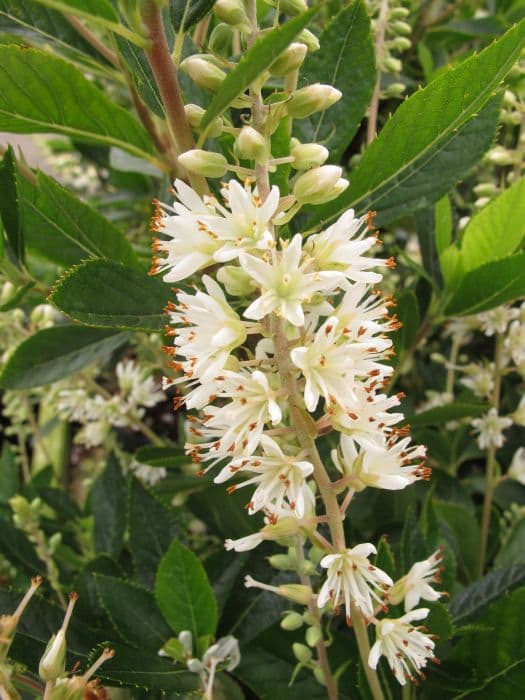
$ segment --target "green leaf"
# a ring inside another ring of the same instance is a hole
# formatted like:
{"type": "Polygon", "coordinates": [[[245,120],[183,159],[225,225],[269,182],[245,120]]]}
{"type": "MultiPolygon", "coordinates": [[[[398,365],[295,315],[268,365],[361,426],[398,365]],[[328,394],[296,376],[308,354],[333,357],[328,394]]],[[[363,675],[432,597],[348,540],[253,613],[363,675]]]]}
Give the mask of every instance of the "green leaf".
{"type": "Polygon", "coordinates": [[[0,201],[0,213],[3,225],[5,237],[9,245],[10,250],[17,262],[23,263],[25,256],[25,250],[20,209],[20,182],[17,170],[16,161],[11,145],[9,146],[0,167],[0,189],[2,192],[2,197],[0,201]]]}
{"type": "Polygon", "coordinates": [[[455,625],[462,625],[467,621],[478,616],[487,606],[496,601],[504,594],[509,592],[525,583],[525,565],[515,565],[507,568],[502,568],[492,571],[482,578],[463,589],[452,598],[449,608],[455,625]]]}
{"type": "Polygon", "coordinates": [[[16,462],[15,456],[9,442],[4,441],[0,457],[0,503],[4,504],[8,503],[9,499],[17,493],[19,486],[18,466],[16,462]]]}
{"type": "Polygon", "coordinates": [[[443,643],[452,637],[454,633],[454,626],[452,622],[451,616],[447,608],[441,602],[434,602],[424,601],[424,606],[429,608],[430,612],[428,616],[425,620],[425,626],[428,627],[432,634],[436,634],[439,638],[440,643],[443,643]]]}
{"type": "Polygon", "coordinates": [[[170,512],[136,479],[132,478],[130,484],[128,503],[129,544],[136,575],[140,582],[148,586],[153,586],[158,565],[165,554],[172,540],[176,535],[176,528],[170,512]]]}
{"type": "Polygon", "coordinates": [[[496,557],[495,562],[495,567],[509,567],[516,564],[525,564],[525,517],[520,517],[513,523],[505,537],[502,545],[496,557]]]}
{"type": "Polygon", "coordinates": [[[361,212],[371,208],[378,210],[378,224],[392,221],[408,211],[423,207],[438,199],[475,164],[477,160],[490,144],[496,125],[500,100],[492,97],[501,80],[519,57],[525,41],[525,19],[478,55],[474,55],[460,64],[440,74],[424,89],[416,92],[403,102],[367,150],[360,164],[351,175],[351,185],[339,198],[316,209],[312,219],[312,226],[334,217],[351,206],[361,212]]]}
{"type": "Polygon", "coordinates": [[[157,84],[145,54],[143,50],[131,42],[121,37],[115,37],[117,46],[121,55],[129,68],[134,84],[140,96],[151,110],[159,117],[165,118],[164,108],[157,84]]]}
{"type": "Polygon", "coordinates": [[[134,646],[157,652],[171,635],[171,631],[160,612],[155,601],[154,595],[148,590],[137,584],[114,577],[95,573],[96,590],[101,602],[113,625],[124,641],[134,646]],[[136,624],[139,619],[141,624],[136,624]]]}
{"type": "Polygon", "coordinates": [[[392,335],[394,349],[401,359],[404,351],[409,350],[415,343],[421,320],[420,317],[419,305],[415,293],[410,289],[405,289],[395,296],[396,305],[396,314],[402,325],[400,329],[392,335]]]}
{"type": "Polygon", "coordinates": [[[487,412],[490,407],[487,403],[467,403],[458,401],[441,406],[435,407],[407,417],[408,421],[412,427],[433,426],[442,425],[448,422],[468,417],[474,417],[482,415],[487,412]]]}
{"type": "Polygon", "coordinates": [[[525,295],[525,252],[520,252],[503,259],[490,262],[468,272],[464,276],[445,307],[444,315],[453,316],[471,315],[492,309],[525,295]]]}
{"type": "Polygon", "coordinates": [[[377,546],[377,553],[374,564],[387,573],[390,577],[395,577],[395,558],[391,547],[386,536],[382,536],[377,546]]]}
{"type": "Polygon", "coordinates": [[[185,453],[183,447],[159,447],[148,445],[138,449],[135,454],[136,459],[139,463],[157,467],[164,467],[170,469],[176,469],[180,470],[183,466],[191,465],[191,459],[185,453]]]}
{"type": "Polygon", "coordinates": [[[472,686],[454,695],[454,700],[470,697],[476,700],[516,700],[525,684],[525,637],[523,633],[523,610],[525,606],[525,588],[521,588],[493,604],[487,612],[477,621],[481,624],[491,628],[491,632],[487,634],[480,634],[462,639],[457,646],[452,657],[454,661],[474,669],[472,686]]]}
{"type": "Polygon", "coordinates": [[[160,609],[166,620],[175,632],[179,633],[183,630],[189,630],[193,633],[194,645],[202,637],[215,635],[217,625],[217,607],[214,595],[205,571],[197,556],[177,541],[174,541],[161,562],[157,573],[155,591],[157,602],[160,609]]]}
{"type": "Polygon", "coordinates": [[[199,22],[212,8],[216,0],[170,0],[169,5],[170,17],[174,30],[178,32],[181,30],[186,31],[199,22]]]}
{"type": "Polygon", "coordinates": [[[45,565],[37,556],[32,545],[25,534],[14,526],[11,521],[2,515],[0,518],[0,551],[6,559],[24,572],[29,576],[34,576],[36,573],[46,575],[46,569],[45,565]]]}
{"type": "Polygon", "coordinates": [[[256,78],[287,48],[290,43],[307,25],[319,8],[315,7],[289,20],[276,29],[272,30],[256,42],[241,58],[239,62],[227,76],[222,84],[220,89],[213,97],[202,119],[201,128],[204,136],[206,127],[230,105],[233,100],[243,93],[256,78]]]}
{"type": "Polygon", "coordinates": [[[169,287],[158,278],[149,276],[144,272],[105,260],[91,260],[70,269],[60,278],[48,299],[70,318],[86,325],[109,328],[157,331],[165,324],[163,310],[169,296],[169,287]]]}
{"type": "Polygon", "coordinates": [[[410,568],[415,562],[424,560],[428,555],[428,549],[424,538],[417,524],[413,506],[410,506],[407,512],[401,537],[400,560],[398,564],[398,576],[405,575],[410,568]]]}
{"type": "Polygon", "coordinates": [[[91,510],[94,517],[94,539],[95,549],[98,554],[105,553],[117,559],[122,550],[126,519],[126,483],[118,460],[111,454],[104,470],[95,481],[90,492],[91,510]]]}
{"type": "MultiPolygon", "coordinates": [[[[103,665],[96,675],[109,685],[122,685],[133,688],[143,688],[147,690],[155,691],[185,698],[197,698],[201,687],[198,675],[188,672],[183,666],[174,664],[172,660],[160,657],[151,651],[136,649],[123,644],[111,643],[111,648],[115,650],[115,657],[103,665]]],[[[88,663],[93,663],[101,654],[106,643],[93,650],[89,657],[88,663]]],[[[138,693],[132,693],[133,697],[137,697],[138,693]]]]}
{"type": "Polygon", "coordinates": [[[23,231],[27,248],[49,260],[63,266],[68,267],[89,258],[108,258],[113,261],[131,265],[136,264],[136,257],[130,243],[117,228],[94,209],[79,199],[44,173],[39,173],[37,187],[32,186],[27,180],[19,180],[19,203],[23,224],[23,231]]]}
{"type": "Polygon", "coordinates": [[[435,511],[441,524],[445,526],[446,530],[443,534],[449,539],[450,545],[454,548],[458,564],[458,568],[464,579],[471,580],[475,579],[478,567],[480,534],[479,525],[475,517],[470,510],[456,503],[446,503],[442,501],[434,500],[435,511]]]}
{"type": "Polygon", "coordinates": [[[67,324],[41,330],[21,343],[10,356],[0,376],[0,386],[9,389],[26,389],[53,383],[90,365],[106,358],[129,338],[129,334],[67,324]]]}
{"type": "Polygon", "coordinates": [[[64,134],[78,141],[88,143],[98,143],[117,146],[138,156],[151,159],[152,145],[148,134],[128,111],[111,101],[107,95],[78,71],[73,65],[44,51],[13,46],[0,46],[0,130],[17,133],[38,133],[55,132],[64,134]]]}
{"type": "Polygon", "coordinates": [[[294,121],[294,132],[304,142],[320,142],[330,149],[330,160],[338,163],[355,134],[370,102],[376,81],[375,54],[371,33],[370,20],[363,0],[355,0],[332,19],[320,37],[320,50],[309,53],[301,70],[301,84],[312,84],[317,82],[334,86],[342,92],[342,99],[328,110],[318,112],[305,119],[294,121]]]}
{"type": "Polygon", "coordinates": [[[461,241],[460,256],[462,268],[465,272],[479,267],[486,263],[504,258],[515,252],[521,245],[525,236],[525,178],[521,178],[488,204],[470,220],[463,234],[461,241]]]}
{"type": "Polygon", "coordinates": [[[435,225],[436,247],[438,254],[441,254],[445,247],[451,242],[452,236],[452,211],[449,197],[446,195],[435,204],[435,225]]]}

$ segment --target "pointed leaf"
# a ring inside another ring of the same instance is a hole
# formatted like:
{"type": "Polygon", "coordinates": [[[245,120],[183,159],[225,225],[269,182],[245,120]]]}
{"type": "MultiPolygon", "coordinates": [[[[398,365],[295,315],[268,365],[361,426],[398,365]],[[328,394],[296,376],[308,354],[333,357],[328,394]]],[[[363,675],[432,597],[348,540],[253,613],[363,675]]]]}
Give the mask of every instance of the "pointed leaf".
{"type": "Polygon", "coordinates": [[[105,553],[117,559],[122,549],[125,528],[126,486],[119,462],[114,456],[110,456],[104,470],[93,484],[90,495],[91,508],[94,518],[94,539],[96,552],[100,554],[105,553]]]}

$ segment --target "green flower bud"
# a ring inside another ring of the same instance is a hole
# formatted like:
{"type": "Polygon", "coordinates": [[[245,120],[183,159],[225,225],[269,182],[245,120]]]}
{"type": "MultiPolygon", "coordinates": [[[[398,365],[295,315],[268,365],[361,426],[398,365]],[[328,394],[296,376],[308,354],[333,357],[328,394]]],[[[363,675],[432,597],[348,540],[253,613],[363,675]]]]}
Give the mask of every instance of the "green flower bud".
{"type": "Polygon", "coordinates": [[[341,178],[342,170],[339,166],[329,165],[324,165],[306,172],[297,179],[294,186],[294,194],[298,202],[302,204],[321,204],[330,201],[341,194],[348,186],[349,182],[343,178],[341,178]]]}
{"type": "Polygon", "coordinates": [[[292,117],[297,118],[304,118],[316,112],[323,111],[327,109],[334,104],[341,98],[342,94],[339,90],[329,85],[324,85],[317,83],[295,91],[287,105],[288,114],[292,117]]]}
{"type": "Polygon", "coordinates": [[[406,86],[402,83],[395,82],[385,87],[385,89],[381,91],[381,95],[385,98],[401,98],[405,92],[406,86]]]}
{"type": "Polygon", "coordinates": [[[88,685],[90,679],[104,662],[112,658],[115,653],[113,650],[106,648],[101,655],[83,675],[79,675],[68,678],[59,679],[50,694],[50,700],[83,700],[85,690],[88,685]]]}
{"type": "Polygon", "coordinates": [[[238,28],[242,31],[249,32],[251,31],[251,25],[248,19],[242,0],[217,0],[214,7],[214,11],[216,15],[221,21],[238,28]]]}
{"type": "Polygon", "coordinates": [[[211,34],[208,43],[210,51],[226,56],[230,56],[233,36],[233,28],[229,25],[225,23],[220,23],[216,25],[211,34]]]}
{"type": "Polygon", "coordinates": [[[39,666],[39,675],[42,680],[46,681],[55,680],[65,672],[66,650],[66,641],[64,632],[60,629],[57,634],[52,636],[40,661],[39,666]]]}
{"type": "Polygon", "coordinates": [[[297,170],[305,170],[322,165],[327,159],[329,155],[329,152],[327,148],[317,143],[311,143],[301,144],[297,141],[297,145],[293,145],[291,151],[290,155],[294,157],[294,160],[291,166],[297,170]]]}
{"type": "Polygon", "coordinates": [[[300,14],[306,11],[308,7],[305,0],[266,0],[267,3],[273,7],[278,7],[280,11],[288,15],[292,16],[300,14]]]}
{"type": "Polygon", "coordinates": [[[317,643],[322,640],[322,634],[321,630],[319,626],[312,626],[307,629],[305,637],[307,643],[309,647],[315,647],[317,643]]]}
{"type": "Polygon", "coordinates": [[[287,598],[292,601],[306,606],[312,598],[312,591],[309,586],[300,584],[283,584],[278,587],[280,595],[287,598]]]}
{"type": "Polygon", "coordinates": [[[313,670],[314,677],[316,678],[317,682],[324,686],[326,685],[326,683],[323,671],[321,667],[316,665],[313,670]]]}
{"type": "Polygon", "coordinates": [[[406,36],[410,35],[412,31],[411,27],[408,23],[401,20],[397,20],[390,24],[389,28],[395,33],[399,35],[406,36]]]}
{"type": "Polygon", "coordinates": [[[293,610],[292,612],[290,612],[282,619],[280,624],[281,628],[287,631],[294,631],[300,628],[304,623],[303,616],[293,610]]]}
{"type": "Polygon", "coordinates": [[[284,554],[276,554],[269,557],[268,561],[273,568],[284,571],[295,570],[296,565],[294,561],[292,561],[290,557],[284,554]]]}
{"type": "Polygon", "coordinates": [[[308,50],[306,44],[295,42],[288,46],[288,47],[271,65],[269,70],[272,75],[279,76],[285,76],[294,71],[298,70],[305,58],[308,50]]]}
{"type": "MultiPolygon", "coordinates": [[[[189,104],[184,107],[188,122],[193,130],[199,130],[202,119],[205,113],[205,110],[199,106],[194,104],[189,104]]],[[[223,126],[223,120],[218,116],[208,127],[207,132],[208,136],[212,138],[219,136],[222,132],[223,126]]]]}
{"type": "Polygon", "coordinates": [[[226,159],[222,154],[196,149],[192,149],[181,154],[178,159],[181,165],[191,173],[207,177],[215,178],[224,176],[228,167],[228,163],[226,159]]]}
{"type": "Polygon", "coordinates": [[[299,41],[307,46],[309,52],[314,52],[320,49],[320,43],[316,35],[308,29],[304,29],[297,37],[297,41],[299,41]]]}
{"type": "Polygon", "coordinates": [[[399,36],[387,42],[388,48],[399,51],[404,51],[408,50],[411,46],[411,40],[404,36],[399,36]]]}
{"type": "Polygon", "coordinates": [[[2,286],[0,294],[0,304],[4,304],[8,302],[14,295],[16,291],[15,287],[10,281],[6,281],[2,286]]]}
{"type": "Polygon", "coordinates": [[[253,293],[254,289],[251,278],[242,268],[231,265],[226,265],[220,267],[217,273],[217,278],[231,296],[248,296],[253,293]]]}
{"type": "Polygon", "coordinates": [[[257,163],[264,161],[268,155],[268,148],[266,139],[263,135],[251,126],[243,126],[236,139],[235,146],[235,151],[240,158],[249,160],[253,160],[257,163]]]}
{"type": "Polygon", "coordinates": [[[311,561],[305,560],[301,567],[300,573],[307,576],[312,576],[316,574],[317,573],[317,569],[316,567],[311,561]]]}
{"type": "Polygon", "coordinates": [[[180,68],[198,85],[204,89],[214,92],[219,90],[227,74],[210,60],[208,60],[201,55],[195,55],[187,58],[180,64],[180,68]]]}
{"type": "Polygon", "coordinates": [[[515,154],[511,151],[507,149],[502,146],[496,146],[488,151],[486,158],[488,161],[495,165],[500,166],[512,165],[515,161],[515,154]]]}
{"type": "Polygon", "coordinates": [[[179,662],[183,662],[186,660],[187,656],[184,646],[178,638],[172,637],[166,641],[159,652],[158,652],[160,656],[166,656],[174,660],[179,662]]]}
{"type": "Polygon", "coordinates": [[[304,663],[309,663],[312,658],[312,653],[310,649],[306,645],[298,643],[294,643],[292,646],[292,650],[295,656],[299,662],[304,663]]]}
{"type": "Polygon", "coordinates": [[[404,19],[410,14],[410,10],[407,8],[402,6],[398,6],[391,9],[390,13],[390,18],[394,20],[399,19],[404,19]]]}
{"type": "Polygon", "coordinates": [[[383,68],[385,72],[394,73],[400,73],[402,69],[402,62],[398,59],[391,56],[387,56],[383,62],[383,68]]]}
{"type": "Polygon", "coordinates": [[[477,196],[487,196],[491,197],[496,195],[498,193],[498,189],[496,185],[492,182],[484,182],[486,183],[481,183],[475,186],[473,190],[477,196]]]}

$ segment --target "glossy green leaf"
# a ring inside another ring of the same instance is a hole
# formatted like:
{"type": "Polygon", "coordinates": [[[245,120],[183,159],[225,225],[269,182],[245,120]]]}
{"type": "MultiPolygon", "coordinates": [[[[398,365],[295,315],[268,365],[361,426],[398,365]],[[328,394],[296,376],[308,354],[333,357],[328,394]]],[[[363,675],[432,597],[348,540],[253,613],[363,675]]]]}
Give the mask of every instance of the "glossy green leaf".
{"type": "Polygon", "coordinates": [[[300,73],[300,85],[312,84],[317,82],[334,86],[342,92],[342,99],[329,109],[316,113],[305,119],[295,120],[294,129],[296,136],[304,142],[320,142],[330,149],[330,161],[338,162],[354,136],[370,102],[376,81],[375,54],[371,31],[370,22],[365,4],[362,0],[355,0],[350,5],[334,16],[320,37],[320,50],[308,54],[300,73]]]}
{"type": "Polygon", "coordinates": [[[174,30],[178,32],[182,29],[186,31],[199,22],[212,8],[216,0],[170,0],[169,5],[170,17],[174,30]]]}
{"type": "Polygon", "coordinates": [[[86,325],[111,328],[157,331],[165,324],[163,310],[169,296],[169,287],[158,278],[149,276],[144,272],[105,260],[92,260],[72,268],[62,276],[49,296],[49,300],[70,318],[86,325]]]}
{"type": "Polygon", "coordinates": [[[519,57],[525,41],[525,19],[478,55],[474,55],[460,64],[440,74],[424,89],[416,92],[403,102],[367,150],[360,164],[350,176],[351,185],[339,198],[316,209],[311,220],[313,225],[332,218],[351,206],[361,212],[370,209],[378,210],[378,224],[392,221],[405,213],[436,201],[459,179],[467,172],[490,144],[496,125],[499,102],[493,95],[501,80],[519,57]]]}
{"type": "Polygon", "coordinates": [[[95,549],[98,554],[107,554],[117,559],[122,549],[126,520],[126,483],[122,473],[121,467],[117,459],[112,454],[108,460],[105,468],[93,484],[90,494],[91,509],[94,519],[94,539],[95,549]]]}
{"type": "Polygon", "coordinates": [[[20,209],[20,192],[21,184],[17,169],[15,156],[11,146],[9,146],[0,165],[0,190],[2,194],[0,201],[0,214],[5,236],[10,250],[16,261],[23,264],[25,257],[25,247],[23,233],[22,217],[20,209]]]}
{"type": "Polygon", "coordinates": [[[500,549],[496,557],[495,562],[495,567],[509,567],[516,564],[525,564],[525,517],[520,517],[512,524],[509,530],[505,535],[500,549]]]}
{"type": "Polygon", "coordinates": [[[140,157],[150,157],[152,147],[149,135],[127,110],[117,105],[101,90],[71,64],[44,51],[13,46],[0,46],[0,130],[17,133],[55,132],[64,134],[81,142],[117,146],[140,157]]]}
{"type": "Polygon", "coordinates": [[[215,634],[217,626],[217,607],[214,595],[205,571],[197,556],[178,541],[174,541],[163,558],[158,569],[156,580],[155,592],[158,605],[167,622],[176,633],[189,629],[193,633],[194,644],[201,637],[215,634]]]}
{"type": "Polygon", "coordinates": [[[230,106],[231,102],[245,91],[249,86],[287,47],[290,43],[307,25],[319,8],[315,7],[289,20],[279,27],[273,30],[258,40],[241,58],[239,62],[227,76],[220,89],[214,96],[203,117],[201,127],[202,131],[219,115],[230,106]]]}
{"type": "Polygon", "coordinates": [[[135,646],[157,652],[172,634],[157,606],[154,595],[148,590],[137,584],[114,577],[95,573],[96,590],[103,607],[115,628],[125,642],[135,646]],[[136,624],[139,619],[141,624],[136,624]]]}
{"type": "Polygon", "coordinates": [[[445,195],[435,204],[435,227],[436,247],[438,254],[441,254],[444,249],[450,242],[452,238],[452,229],[453,225],[452,220],[452,211],[449,197],[445,195]]]}
{"type": "Polygon", "coordinates": [[[68,324],[56,326],[39,331],[21,343],[10,356],[0,375],[0,386],[9,389],[26,389],[53,383],[94,363],[105,359],[128,339],[129,334],[68,324]]]}
{"type": "Polygon", "coordinates": [[[153,586],[158,565],[167,551],[172,539],[177,535],[177,529],[171,514],[154,495],[141,484],[136,478],[131,478],[128,500],[129,545],[137,579],[149,587],[153,586]]]}
{"type": "Polygon", "coordinates": [[[448,535],[450,544],[454,549],[457,559],[459,571],[462,577],[468,581],[473,580],[477,575],[479,559],[479,551],[480,533],[478,521],[471,511],[463,506],[456,503],[447,503],[435,500],[434,507],[440,523],[448,530],[443,534],[448,535]]]}
{"type": "Polygon", "coordinates": [[[158,447],[149,445],[139,448],[136,452],[136,458],[139,463],[157,467],[164,467],[170,469],[180,469],[186,465],[191,465],[191,458],[185,454],[184,449],[180,447],[158,447]]]}
{"type": "Polygon", "coordinates": [[[470,315],[489,310],[508,302],[512,301],[525,295],[525,252],[520,252],[503,259],[490,262],[468,272],[464,276],[445,307],[445,315],[450,316],[470,315]]]}
{"type": "Polygon", "coordinates": [[[149,108],[159,117],[164,118],[165,116],[164,108],[156,82],[144,51],[133,43],[121,37],[116,37],[116,43],[121,55],[129,69],[134,83],[138,93],[149,108]]]}
{"type": "Polygon", "coordinates": [[[136,263],[136,258],[131,245],[122,233],[109,221],[92,208],[48,176],[40,172],[38,176],[37,186],[31,185],[27,180],[19,179],[19,205],[26,247],[46,259],[63,266],[68,267],[89,258],[108,258],[113,261],[132,265],[136,263]]]}
{"type": "Polygon", "coordinates": [[[515,252],[522,244],[525,237],[525,178],[521,178],[496,198],[490,202],[470,220],[462,235],[460,250],[460,263],[462,271],[467,272],[481,266],[486,263],[504,258],[515,252]]]}
{"type": "Polygon", "coordinates": [[[457,401],[446,405],[435,407],[407,417],[408,421],[412,427],[433,426],[442,425],[448,422],[467,417],[474,417],[482,415],[488,411],[489,405],[485,403],[469,403],[457,401]]]}
{"type": "Polygon", "coordinates": [[[396,305],[395,310],[398,318],[402,325],[392,336],[393,345],[397,354],[402,358],[403,353],[411,348],[415,343],[421,320],[420,317],[419,305],[415,293],[410,289],[405,289],[395,296],[396,305]]]}
{"type": "Polygon", "coordinates": [[[0,458],[0,503],[4,504],[8,503],[9,499],[17,493],[19,486],[18,466],[16,462],[15,455],[9,443],[5,441],[2,447],[0,458]]]}

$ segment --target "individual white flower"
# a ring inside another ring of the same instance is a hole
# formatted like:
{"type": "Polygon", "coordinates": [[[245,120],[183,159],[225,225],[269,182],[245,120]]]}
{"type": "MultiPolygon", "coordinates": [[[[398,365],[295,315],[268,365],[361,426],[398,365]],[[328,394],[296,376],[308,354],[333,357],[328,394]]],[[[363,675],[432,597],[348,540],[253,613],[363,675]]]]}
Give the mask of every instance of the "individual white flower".
{"type": "Polygon", "coordinates": [[[202,657],[202,661],[205,668],[210,669],[220,664],[223,669],[230,672],[234,670],[240,662],[240,653],[237,639],[231,635],[229,635],[219,639],[217,642],[210,646],[202,657]]]}
{"type": "Polygon", "coordinates": [[[515,411],[511,414],[513,422],[518,426],[525,427],[525,395],[523,395],[515,411]]]}
{"type": "Polygon", "coordinates": [[[525,363],[525,322],[515,320],[510,325],[504,342],[504,346],[506,350],[511,356],[514,363],[519,366],[525,363]]]}
{"type": "Polygon", "coordinates": [[[463,385],[472,390],[474,394],[482,398],[489,397],[492,393],[494,385],[494,364],[483,365],[475,363],[471,363],[460,368],[467,375],[460,380],[463,385]]]}
{"type": "Polygon", "coordinates": [[[315,292],[329,293],[338,285],[342,278],[338,272],[307,272],[304,264],[300,265],[302,253],[302,234],[296,234],[290,242],[271,264],[251,255],[241,254],[240,259],[241,266],[261,289],[261,295],[243,312],[246,318],[258,320],[273,312],[289,321],[293,326],[302,326],[305,322],[303,304],[309,300],[315,292]]]}
{"type": "Polygon", "coordinates": [[[321,560],[320,565],[328,570],[326,579],[318,595],[317,602],[319,608],[323,608],[329,601],[335,609],[344,602],[346,613],[346,619],[349,624],[351,617],[351,604],[355,605],[366,617],[372,617],[374,613],[373,599],[382,605],[382,596],[377,591],[381,592],[392,585],[392,580],[384,571],[370,564],[368,557],[376,553],[376,549],[371,543],[363,543],[339,553],[327,555],[321,560]]]}
{"type": "Polygon", "coordinates": [[[395,583],[388,593],[388,599],[391,604],[398,605],[404,599],[404,604],[405,612],[410,611],[418,605],[421,599],[432,601],[437,601],[444,593],[434,590],[430,583],[440,583],[440,576],[442,568],[441,563],[443,557],[441,549],[438,550],[425,560],[414,563],[409,572],[395,583]]]}
{"type": "Polygon", "coordinates": [[[128,468],[131,472],[142,482],[149,486],[153,486],[166,477],[168,473],[164,467],[154,467],[146,464],[142,464],[133,459],[128,468]]]}
{"type": "Polygon", "coordinates": [[[213,460],[212,465],[224,458],[239,455],[251,456],[260,442],[265,423],[270,422],[275,425],[281,421],[282,413],[278,401],[279,379],[276,374],[271,375],[257,370],[251,373],[246,371],[237,372],[225,371],[217,380],[219,389],[217,395],[217,399],[232,399],[221,406],[209,405],[205,409],[201,428],[194,433],[205,441],[201,444],[188,444],[187,448],[196,462],[213,460]],[[208,450],[207,455],[202,450],[208,450]]]}
{"type": "Polygon", "coordinates": [[[507,473],[507,476],[519,482],[525,486],[525,447],[521,447],[516,450],[513,456],[509,469],[507,473]]]}
{"type": "Polygon", "coordinates": [[[369,285],[362,283],[355,283],[350,286],[334,313],[344,330],[347,338],[354,340],[379,342],[381,347],[385,349],[391,347],[392,343],[383,337],[379,341],[375,336],[389,331],[396,330],[400,327],[399,321],[394,317],[388,318],[388,309],[395,304],[391,298],[376,294],[371,294],[369,285]]]}
{"type": "Polygon", "coordinates": [[[381,352],[369,342],[348,342],[337,317],[330,317],[318,330],[310,344],[291,350],[291,361],[300,369],[305,379],[304,395],[305,405],[310,412],[315,410],[322,395],[327,403],[336,403],[345,407],[350,405],[355,399],[356,378],[387,376],[392,373],[392,368],[377,362],[381,352]]]}
{"type": "Polygon", "coordinates": [[[467,316],[455,318],[448,322],[445,328],[445,335],[455,339],[460,339],[464,345],[469,342],[472,336],[472,332],[480,329],[480,324],[479,315],[474,316],[467,316]]]}
{"type": "MultiPolygon", "coordinates": [[[[232,350],[244,343],[247,335],[246,326],[229,304],[220,286],[205,274],[202,278],[207,294],[198,290],[194,295],[178,292],[178,304],[168,303],[167,311],[172,325],[176,327],[167,332],[175,336],[173,352],[187,359],[179,365],[187,377],[195,377],[204,383],[211,380],[223,369],[232,350]]],[[[168,347],[167,352],[171,354],[172,349],[168,347]]]]}
{"type": "Polygon", "coordinates": [[[376,640],[371,649],[368,660],[368,665],[375,670],[381,656],[385,656],[397,680],[401,685],[405,685],[407,680],[416,680],[416,675],[422,675],[421,669],[425,667],[429,659],[434,661],[434,651],[435,643],[432,638],[421,631],[421,627],[413,626],[412,622],[426,619],[430,609],[421,608],[410,611],[398,619],[383,618],[375,626],[376,640]]]}
{"type": "Polygon", "coordinates": [[[254,473],[252,478],[230,487],[228,491],[232,492],[242,487],[256,484],[257,486],[248,504],[248,512],[253,513],[263,510],[268,510],[280,512],[285,501],[289,504],[291,512],[299,518],[304,517],[305,507],[304,497],[306,491],[310,493],[305,487],[305,480],[313,471],[313,465],[309,462],[284,454],[277,442],[267,436],[262,435],[261,442],[264,454],[260,456],[248,457],[240,457],[235,459],[220,472],[214,479],[215,483],[222,483],[240,471],[254,473]]]}
{"type": "Polygon", "coordinates": [[[420,461],[425,457],[426,451],[422,445],[409,446],[410,440],[409,436],[398,441],[387,442],[383,445],[370,443],[358,450],[354,441],[351,437],[341,434],[339,450],[332,450],[331,456],[336,468],[347,478],[349,487],[359,491],[369,486],[391,490],[397,490],[402,489],[420,479],[430,479],[431,470],[420,461]]]}
{"type": "Polygon", "coordinates": [[[127,360],[128,361],[119,362],[116,367],[116,373],[119,386],[124,398],[133,406],[138,405],[151,407],[162,401],[166,398],[164,394],[159,388],[155,380],[152,376],[144,376],[143,370],[133,361],[127,360]]]}
{"type": "Polygon", "coordinates": [[[490,337],[496,334],[503,334],[507,329],[509,323],[519,315],[518,309],[505,306],[501,306],[486,312],[480,313],[478,317],[481,328],[485,335],[490,337]]]}
{"type": "Polygon", "coordinates": [[[502,446],[505,440],[503,433],[505,429],[511,426],[513,422],[511,418],[498,416],[496,408],[492,407],[485,415],[479,418],[472,419],[471,424],[477,433],[479,433],[477,440],[479,447],[483,449],[493,446],[498,448],[502,446]]]}
{"type": "Polygon", "coordinates": [[[337,430],[352,437],[359,444],[364,447],[368,445],[383,445],[390,434],[398,429],[392,428],[405,418],[402,412],[390,412],[391,408],[398,406],[404,394],[400,393],[390,396],[374,393],[378,380],[372,380],[364,384],[360,384],[354,388],[354,399],[349,403],[348,408],[332,404],[328,406],[327,411],[331,425],[337,430]]]}
{"type": "Polygon", "coordinates": [[[338,220],[323,232],[309,236],[305,245],[305,249],[314,259],[319,270],[334,270],[342,272],[347,278],[355,282],[376,283],[382,279],[382,275],[369,270],[385,263],[372,257],[364,257],[364,253],[376,244],[376,236],[365,236],[369,231],[367,227],[367,216],[357,218],[353,209],[349,209],[340,216],[338,220]]]}
{"type": "Polygon", "coordinates": [[[87,419],[87,400],[88,396],[85,388],[65,388],[59,392],[58,411],[72,421],[82,422],[87,419]]]}
{"type": "Polygon", "coordinates": [[[104,443],[111,429],[111,425],[106,419],[88,421],[79,432],[75,435],[75,443],[89,447],[97,447],[104,443]]]}
{"type": "Polygon", "coordinates": [[[224,544],[227,551],[243,552],[252,550],[260,544],[264,539],[263,535],[259,532],[255,533],[236,540],[226,539],[224,544]]]}

